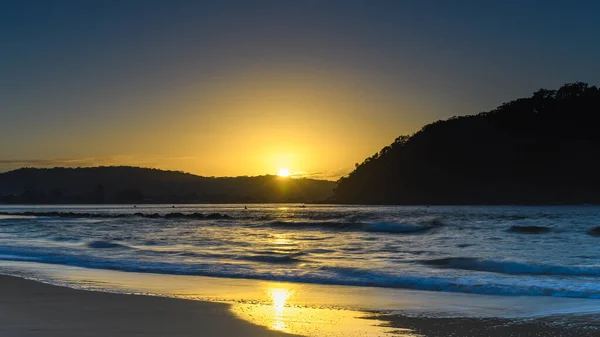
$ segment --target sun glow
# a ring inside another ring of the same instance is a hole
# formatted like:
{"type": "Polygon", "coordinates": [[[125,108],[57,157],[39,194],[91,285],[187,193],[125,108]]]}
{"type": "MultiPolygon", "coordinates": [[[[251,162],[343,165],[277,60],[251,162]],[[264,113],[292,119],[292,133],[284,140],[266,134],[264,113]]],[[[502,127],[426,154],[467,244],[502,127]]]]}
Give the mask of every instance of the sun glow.
{"type": "Polygon", "coordinates": [[[290,172],[289,169],[285,168],[280,168],[278,172],[278,176],[283,177],[288,177],[290,176],[290,172]]]}

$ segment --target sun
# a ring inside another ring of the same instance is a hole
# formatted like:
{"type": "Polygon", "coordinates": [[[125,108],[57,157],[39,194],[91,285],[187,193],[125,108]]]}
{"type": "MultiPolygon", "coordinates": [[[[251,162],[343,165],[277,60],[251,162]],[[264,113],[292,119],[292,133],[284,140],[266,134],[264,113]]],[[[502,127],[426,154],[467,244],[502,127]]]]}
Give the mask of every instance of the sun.
{"type": "Polygon", "coordinates": [[[281,170],[280,168],[277,175],[281,177],[286,177],[290,176],[290,172],[289,169],[285,168],[281,168],[281,170]]]}

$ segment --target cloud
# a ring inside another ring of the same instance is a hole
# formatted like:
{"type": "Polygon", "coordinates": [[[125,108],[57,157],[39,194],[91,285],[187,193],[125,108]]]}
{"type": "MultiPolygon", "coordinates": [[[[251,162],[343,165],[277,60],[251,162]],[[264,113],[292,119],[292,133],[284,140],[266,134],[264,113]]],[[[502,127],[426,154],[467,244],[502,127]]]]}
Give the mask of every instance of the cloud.
{"type": "Polygon", "coordinates": [[[4,160],[0,160],[0,167],[10,167],[33,166],[45,166],[43,167],[52,166],[71,166],[75,164],[84,164],[94,162],[94,158],[80,158],[76,159],[26,159],[4,160]]]}
{"type": "Polygon", "coordinates": [[[318,172],[295,172],[290,176],[298,178],[307,178],[325,180],[337,180],[343,176],[348,175],[352,170],[352,168],[339,168],[331,170],[318,172]]]}
{"type": "Polygon", "coordinates": [[[4,160],[0,159],[0,171],[7,171],[24,167],[40,167],[44,168],[57,167],[85,167],[102,166],[125,165],[148,167],[154,167],[162,165],[166,162],[175,160],[179,161],[184,160],[195,159],[192,157],[153,157],[131,156],[110,156],[106,157],[67,158],[45,159],[18,159],[4,160]]]}
{"type": "MultiPolygon", "coordinates": [[[[122,156],[95,157],[77,158],[37,159],[22,159],[4,160],[0,159],[0,172],[8,171],[24,167],[48,168],[57,167],[84,167],[107,166],[135,166],[176,170],[178,167],[182,167],[182,161],[195,160],[195,157],[151,157],[122,155],[122,156]]],[[[316,172],[307,172],[301,171],[292,173],[291,176],[297,178],[306,178],[335,181],[351,172],[353,168],[336,168],[338,169],[316,172]]]]}

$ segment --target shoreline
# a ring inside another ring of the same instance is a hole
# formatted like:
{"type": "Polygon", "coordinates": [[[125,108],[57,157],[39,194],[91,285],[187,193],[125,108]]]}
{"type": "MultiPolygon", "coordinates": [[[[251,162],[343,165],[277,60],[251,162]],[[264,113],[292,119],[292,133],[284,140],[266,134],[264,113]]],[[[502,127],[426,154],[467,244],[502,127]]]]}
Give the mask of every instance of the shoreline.
{"type": "Polygon", "coordinates": [[[120,294],[138,294],[213,302],[236,303],[251,303],[265,305],[273,305],[272,291],[282,291],[286,293],[285,306],[309,307],[372,313],[398,313],[409,316],[446,318],[451,317],[525,319],[534,319],[540,317],[571,315],[600,315],[599,299],[540,296],[520,296],[470,293],[362,286],[310,283],[244,278],[153,273],[80,267],[62,264],[43,263],[24,260],[18,261],[0,260],[0,274],[19,277],[47,284],[77,289],[120,294]]]}
{"type": "MultiPolygon", "coordinates": [[[[225,337],[242,336],[288,337],[299,336],[331,336],[327,333],[320,334],[320,322],[308,322],[305,333],[293,334],[276,331],[278,326],[263,327],[241,318],[233,312],[230,304],[205,301],[142,295],[120,294],[82,290],[48,284],[15,276],[0,275],[0,335],[10,337],[44,336],[53,337],[72,337],[85,335],[90,337],[113,336],[120,337],[141,335],[146,336],[173,336],[182,337],[221,336],[225,337]]],[[[577,316],[578,321],[567,315],[522,320],[502,318],[437,318],[371,313],[362,318],[367,324],[373,320],[373,325],[386,330],[374,330],[364,336],[415,337],[419,336],[432,337],[458,336],[465,337],[492,336],[524,336],[533,337],[552,336],[575,337],[598,336],[600,332],[600,315],[577,316]],[[593,321],[594,325],[586,324],[593,321]]],[[[338,320],[330,322],[342,331],[354,328],[349,321],[338,320]]]]}

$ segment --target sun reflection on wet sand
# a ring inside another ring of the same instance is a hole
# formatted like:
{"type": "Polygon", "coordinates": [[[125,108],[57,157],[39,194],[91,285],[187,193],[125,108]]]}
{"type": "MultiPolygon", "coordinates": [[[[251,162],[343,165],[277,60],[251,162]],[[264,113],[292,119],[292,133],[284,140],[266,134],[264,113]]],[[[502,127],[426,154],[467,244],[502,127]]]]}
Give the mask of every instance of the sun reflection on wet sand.
{"type": "Polygon", "coordinates": [[[289,300],[294,296],[294,291],[279,284],[275,284],[265,289],[271,303],[233,303],[231,311],[239,317],[252,323],[266,327],[270,329],[303,336],[316,337],[329,336],[333,337],[384,336],[399,336],[406,337],[415,336],[409,330],[404,331],[383,326],[383,321],[371,318],[369,314],[357,311],[336,309],[323,307],[319,308],[295,305],[289,300]]]}
{"type": "Polygon", "coordinates": [[[286,289],[278,288],[274,288],[269,290],[269,296],[272,300],[273,304],[273,323],[270,327],[274,330],[284,331],[286,330],[286,326],[284,318],[284,314],[286,303],[291,295],[291,291],[286,289]]]}
{"type": "MultiPolygon", "coordinates": [[[[338,287],[252,280],[135,273],[101,270],[45,264],[1,261],[0,268],[16,268],[24,275],[31,275],[23,272],[29,271],[40,277],[56,280],[57,284],[70,285],[79,289],[135,294],[155,295],[187,299],[220,302],[230,304],[232,313],[249,322],[273,330],[309,337],[417,337],[407,329],[392,328],[385,326],[386,322],[379,320],[370,313],[351,309],[340,309],[332,307],[332,303],[348,308],[369,307],[369,288],[338,287]]],[[[374,298],[380,303],[391,296],[374,298]]],[[[407,292],[401,292],[405,296],[399,298],[409,297],[407,292]]],[[[419,293],[420,304],[424,295],[419,293]]],[[[370,289],[380,292],[382,289],[370,289]]],[[[439,298],[440,294],[435,294],[435,298],[439,298]]],[[[399,308],[401,303],[394,306],[399,308]]]]}

